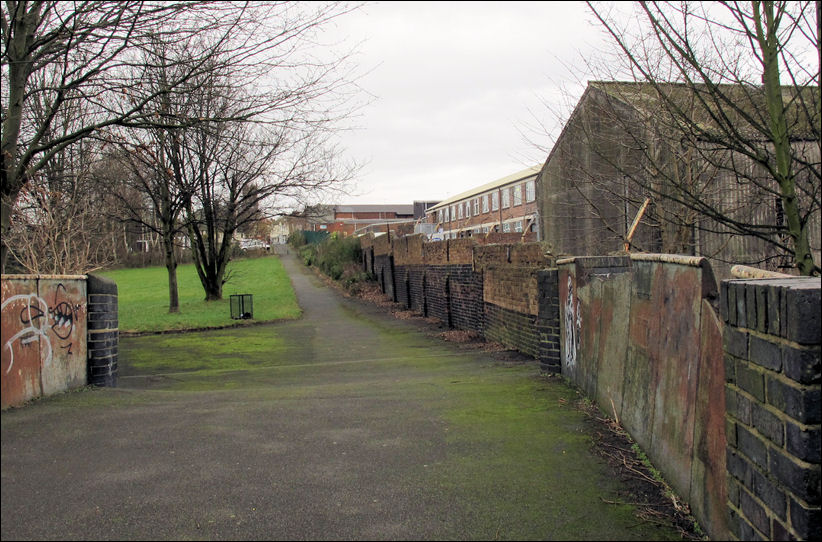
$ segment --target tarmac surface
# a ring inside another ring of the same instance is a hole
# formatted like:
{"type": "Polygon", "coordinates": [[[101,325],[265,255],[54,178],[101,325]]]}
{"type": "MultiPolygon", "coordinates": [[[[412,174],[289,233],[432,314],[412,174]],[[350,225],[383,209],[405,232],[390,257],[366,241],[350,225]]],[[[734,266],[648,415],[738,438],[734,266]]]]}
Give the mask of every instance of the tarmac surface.
{"type": "MultiPolygon", "coordinates": [[[[160,336],[121,338],[120,379],[118,388],[88,388],[32,402],[2,413],[2,539],[152,540],[167,539],[319,540],[528,539],[634,540],[679,539],[677,531],[638,520],[631,505],[611,503],[619,499],[619,483],[592,452],[582,413],[567,406],[577,396],[563,382],[539,376],[538,364],[502,360],[492,353],[461,348],[426,334],[414,322],[394,319],[370,304],[342,297],[288,255],[284,262],[304,312],[300,320],[218,332],[252,341],[273,341],[246,368],[227,371],[173,371],[175,357],[192,354],[169,347],[156,354],[167,357],[170,369],[146,375],[129,364],[129,360],[158,346],[160,336]]],[[[190,341],[207,335],[184,334],[190,341]]]]}

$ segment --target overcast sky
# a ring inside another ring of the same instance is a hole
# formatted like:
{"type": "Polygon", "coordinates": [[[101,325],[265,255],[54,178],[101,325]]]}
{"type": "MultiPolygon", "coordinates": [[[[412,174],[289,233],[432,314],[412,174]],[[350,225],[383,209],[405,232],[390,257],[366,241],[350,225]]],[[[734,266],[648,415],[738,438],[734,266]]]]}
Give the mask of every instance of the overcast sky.
{"type": "Polygon", "coordinates": [[[336,31],[353,43],[362,41],[356,61],[362,71],[368,72],[358,83],[375,97],[356,120],[357,129],[341,137],[349,156],[364,164],[356,180],[355,193],[340,197],[338,203],[409,204],[416,200],[441,200],[545,161],[547,156],[527,141],[526,135],[547,147],[558,133],[538,135],[530,128],[540,122],[557,129],[555,118],[541,101],[560,105],[570,91],[577,99],[582,90],[566,65],[578,65],[580,57],[604,46],[602,36],[582,2],[373,2],[336,21],[336,31]],[[567,87],[563,98],[559,86],[567,87]]]}

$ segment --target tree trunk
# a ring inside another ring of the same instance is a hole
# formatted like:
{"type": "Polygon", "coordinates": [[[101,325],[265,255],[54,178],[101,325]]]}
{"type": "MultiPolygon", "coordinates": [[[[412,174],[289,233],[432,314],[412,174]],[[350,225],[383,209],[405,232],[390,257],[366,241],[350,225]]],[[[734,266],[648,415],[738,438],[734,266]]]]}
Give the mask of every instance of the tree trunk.
{"type": "Polygon", "coordinates": [[[169,298],[169,313],[179,313],[179,302],[177,276],[176,273],[177,263],[174,251],[173,240],[173,233],[171,236],[167,235],[163,235],[163,240],[165,256],[165,264],[168,274],[169,298]]]}
{"type": "Polygon", "coordinates": [[[0,236],[0,273],[5,273],[8,250],[5,240],[7,236],[7,232],[10,226],[11,208],[10,200],[5,197],[4,196],[0,202],[0,229],[2,232],[2,236],[0,236]]]}
{"type": "Polygon", "coordinates": [[[770,121],[770,127],[776,160],[776,178],[780,187],[782,204],[789,234],[793,241],[794,261],[801,274],[807,276],[813,275],[815,267],[810,247],[807,226],[801,222],[796,190],[787,125],[782,96],[779,69],[779,44],[776,32],[772,3],[766,2],[764,15],[766,26],[762,26],[762,21],[757,2],[753,4],[757,25],[756,29],[763,60],[763,80],[770,121]]]}

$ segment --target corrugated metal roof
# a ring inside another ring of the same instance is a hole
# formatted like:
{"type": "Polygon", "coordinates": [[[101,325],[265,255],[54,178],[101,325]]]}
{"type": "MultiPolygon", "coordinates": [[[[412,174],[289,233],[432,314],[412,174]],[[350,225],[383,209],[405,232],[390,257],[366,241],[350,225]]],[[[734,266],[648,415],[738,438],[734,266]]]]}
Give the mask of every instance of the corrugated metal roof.
{"type": "Polygon", "coordinates": [[[490,190],[512,183],[524,180],[527,178],[535,176],[540,172],[542,165],[535,165],[523,170],[472,189],[447,199],[432,207],[427,210],[428,212],[442,208],[452,203],[481,194],[490,190]]]}

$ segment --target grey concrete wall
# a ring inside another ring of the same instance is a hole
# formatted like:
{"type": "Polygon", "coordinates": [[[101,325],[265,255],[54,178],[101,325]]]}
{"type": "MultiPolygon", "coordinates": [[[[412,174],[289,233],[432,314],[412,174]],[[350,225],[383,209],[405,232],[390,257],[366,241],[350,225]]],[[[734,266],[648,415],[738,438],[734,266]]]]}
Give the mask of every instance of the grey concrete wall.
{"type": "Polygon", "coordinates": [[[580,257],[558,261],[562,373],[598,403],[601,409],[620,421],[679,495],[688,501],[696,517],[713,538],[724,538],[727,532],[727,523],[724,449],[725,443],[721,326],[711,303],[717,298],[716,282],[705,259],[659,255],[635,255],[631,257],[580,257]]]}

